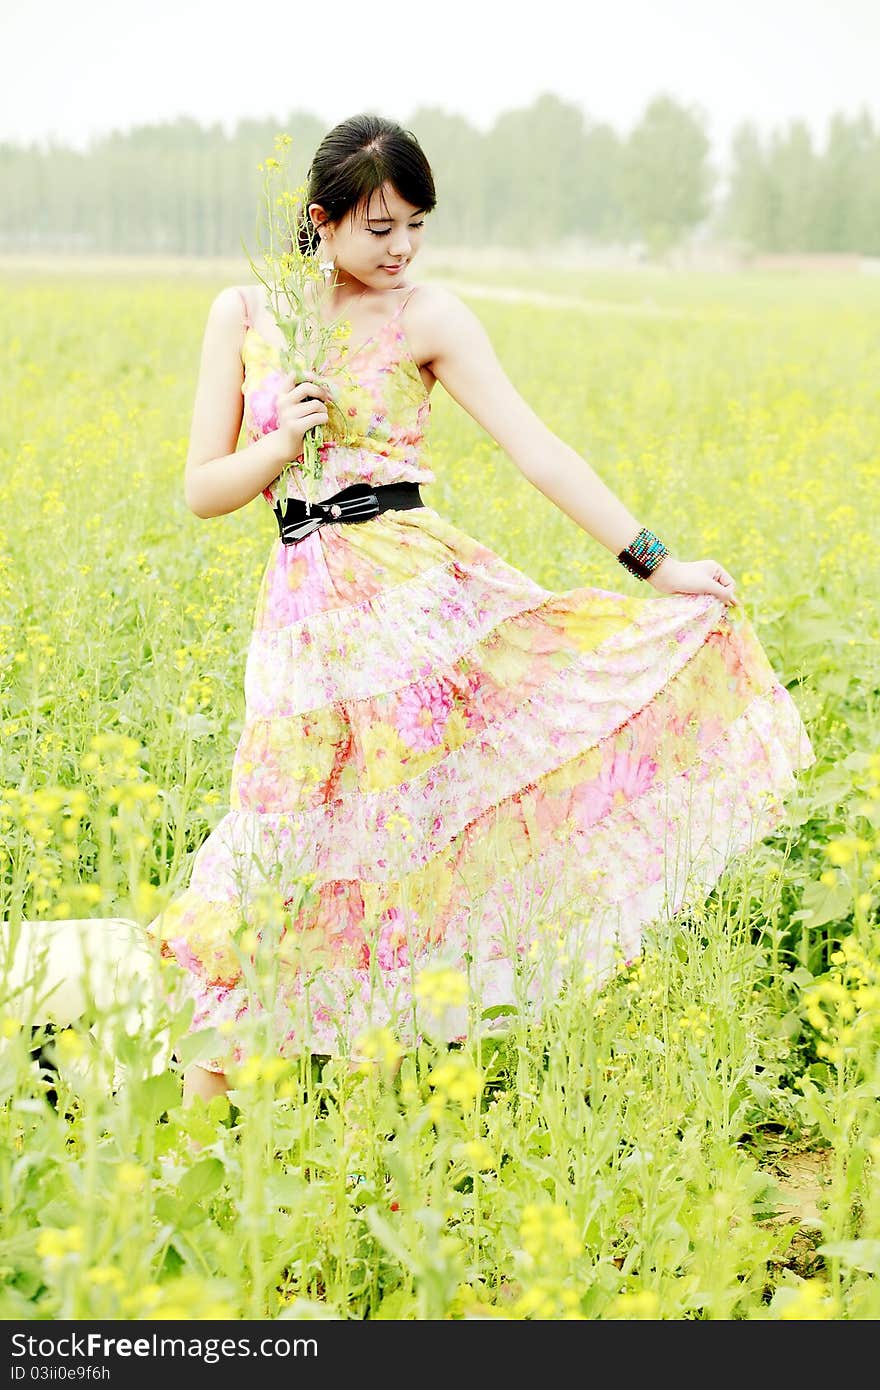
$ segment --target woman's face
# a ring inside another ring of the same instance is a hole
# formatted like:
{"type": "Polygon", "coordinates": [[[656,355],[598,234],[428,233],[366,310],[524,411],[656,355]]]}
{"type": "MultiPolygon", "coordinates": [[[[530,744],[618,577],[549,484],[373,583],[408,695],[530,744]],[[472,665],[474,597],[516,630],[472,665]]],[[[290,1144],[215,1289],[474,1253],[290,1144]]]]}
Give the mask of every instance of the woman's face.
{"type": "Polygon", "coordinates": [[[321,205],[311,202],[308,210],[313,222],[322,230],[321,259],[335,258],[338,280],[354,279],[373,289],[393,288],[403,281],[406,268],[420,249],[426,213],[401,198],[391,183],[386,181],[380,190],[376,190],[365,205],[354,208],[336,224],[330,223],[321,205]]]}

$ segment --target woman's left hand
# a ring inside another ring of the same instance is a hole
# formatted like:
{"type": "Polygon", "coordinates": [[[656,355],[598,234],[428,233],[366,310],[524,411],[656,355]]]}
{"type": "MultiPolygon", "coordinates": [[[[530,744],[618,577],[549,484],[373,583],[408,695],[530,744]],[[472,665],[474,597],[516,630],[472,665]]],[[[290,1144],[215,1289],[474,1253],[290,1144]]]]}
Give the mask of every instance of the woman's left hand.
{"type": "Polygon", "coordinates": [[[677,560],[667,554],[648,578],[648,582],[661,593],[708,593],[721,599],[729,606],[740,606],[735,591],[735,582],[732,577],[717,561],[703,560],[688,562],[677,560]]]}

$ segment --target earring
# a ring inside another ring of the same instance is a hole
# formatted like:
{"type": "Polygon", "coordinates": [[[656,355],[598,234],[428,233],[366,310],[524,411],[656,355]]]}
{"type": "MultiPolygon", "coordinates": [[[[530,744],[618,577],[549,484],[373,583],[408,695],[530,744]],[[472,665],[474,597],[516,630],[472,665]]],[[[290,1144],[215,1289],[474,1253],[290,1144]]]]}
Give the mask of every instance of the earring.
{"type": "Polygon", "coordinates": [[[330,260],[319,259],[319,271],[323,274],[326,285],[333,273],[335,266],[335,258],[331,256],[330,260]]]}

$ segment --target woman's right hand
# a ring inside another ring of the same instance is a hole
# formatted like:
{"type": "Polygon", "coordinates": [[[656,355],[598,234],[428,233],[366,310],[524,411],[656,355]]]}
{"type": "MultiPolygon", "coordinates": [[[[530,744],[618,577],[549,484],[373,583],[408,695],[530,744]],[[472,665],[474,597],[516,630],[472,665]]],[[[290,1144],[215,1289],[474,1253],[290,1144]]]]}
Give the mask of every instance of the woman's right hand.
{"type": "Polygon", "coordinates": [[[721,599],[730,607],[739,605],[739,600],[736,596],[734,578],[717,562],[712,560],[680,561],[667,554],[648,577],[648,583],[663,594],[684,593],[709,594],[721,599]]]}
{"type": "Polygon", "coordinates": [[[284,447],[285,457],[292,461],[300,457],[303,452],[305,434],[314,426],[326,424],[328,420],[327,406],[324,402],[332,400],[332,391],[315,372],[303,373],[289,372],[277,394],[276,404],[279,442],[284,447]]]}

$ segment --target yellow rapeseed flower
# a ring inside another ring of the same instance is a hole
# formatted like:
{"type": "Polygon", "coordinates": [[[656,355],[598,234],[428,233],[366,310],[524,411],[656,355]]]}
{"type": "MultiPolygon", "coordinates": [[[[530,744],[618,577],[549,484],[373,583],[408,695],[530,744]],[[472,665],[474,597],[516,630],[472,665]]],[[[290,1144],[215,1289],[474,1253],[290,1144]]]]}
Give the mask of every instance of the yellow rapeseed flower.
{"type": "Polygon", "coordinates": [[[78,1253],[83,1249],[84,1239],[83,1229],[77,1224],[64,1229],[60,1228],[43,1228],[39,1231],[36,1242],[36,1251],[38,1255],[52,1263],[58,1262],[69,1254],[78,1253]]]}
{"type": "Polygon", "coordinates": [[[540,1280],[526,1290],[516,1302],[513,1310],[516,1317],[523,1318],[531,1317],[543,1320],[583,1320],[583,1316],[580,1312],[580,1297],[576,1290],[561,1285],[555,1281],[540,1280]]]}
{"type": "Polygon", "coordinates": [[[120,1164],[117,1170],[117,1184],[122,1191],[129,1193],[140,1191],[143,1187],[148,1173],[141,1165],[127,1161],[120,1164]]]}
{"type": "Polygon", "coordinates": [[[81,1037],[73,1028],[67,1028],[55,1036],[55,1045],[63,1061],[75,1061],[82,1057],[85,1050],[85,1046],[81,1037]]]}
{"type": "Polygon", "coordinates": [[[428,967],[418,974],[415,981],[416,996],[421,1001],[437,1009],[460,1006],[466,1002],[468,991],[467,979],[462,973],[451,968],[441,967],[428,967]]]}
{"type": "Polygon", "coordinates": [[[557,1310],[557,1303],[555,1295],[555,1289],[546,1287],[541,1283],[537,1283],[525,1291],[516,1302],[514,1310],[519,1318],[528,1318],[532,1317],[542,1320],[550,1320],[555,1317],[557,1310]]]}
{"type": "Polygon", "coordinates": [[[264,1057],[259,1054],[254,1054],[236,1069],[235,1077],[238,1084],[245,1086],[262,1082],[272,1084],[279,1078],[289,1071],[291,1063],[280,1056],[264,1057]]]}
{"type": "Polygon", "coordinates": [[[488,1143],[483,1139],[474,1139],[466,1142],[463,1146],[463,1153],[472,1167],[479,1171],[487,1171],[497,1168],[497,1159],[488,1143]]]}
{"type": "Polygon", "coordinates": [[[481,1073],[466,1057],[456,1054],[450,1054],[434,1068],[428,1076],[428,1081],[438,1101],[448,1099],[457,1102],[465,1108],[471,1108],[482,1092],[483,1078],[481,1073]]]}
{"type": "Polygon", "coordinates": [[[659,1305],[659,1298],[655,1290],[648,1289],[620,1293],[612,1304],[612,1311],[617,1317],[636,1320],[654,1320],[658,1317],[659,1305]]]}
{"type": "Polygon", "coordinates": [[[870,842],[861,837],[855,836],[850,836],[831,841],[825,846],[825,854],[832,864],[838,867],[846,866],[855,858],[856,854],[863,854],[870,850],[870,842]]]}
{"type": "Polygon", "coordinates": [[[99,1265],[85,1271],[84,1278],[89,1282],[99,1287],[112,1285],[117,1291],[126,1285],[127,1280],[115,1266],[99,1265]]]}
{"type": "Polygon", "coordinates": [[[784,1301],[778,1314],[779,1320],[829,1320],[835,1316],[835,1300],[828,1295],[828,1287],[825,1282],[817,1278],[806,1280],[793,1292],[793,1296],[784,1301]]]}
{"type": "Polygon", "coordinates": [[[366,1030],[356,1039],[353,1051],[364,1059],[362,1067],[366,1074],[376,1062],[388,1070],[393,1070],[402,1055],[402,1048],[388,1027],[375,1027],[366,1030]]]}
{"type": "Polygon", "coordinates": [[[520,1238],[527,1253],[537,1261],[560,1252],[572,1258],[582,1253],[583,1248],[573,1221],[566,1208],[560,1204],[538,1203],[529,1203],[523,1209],[520,1226],[520,1238]]]}

